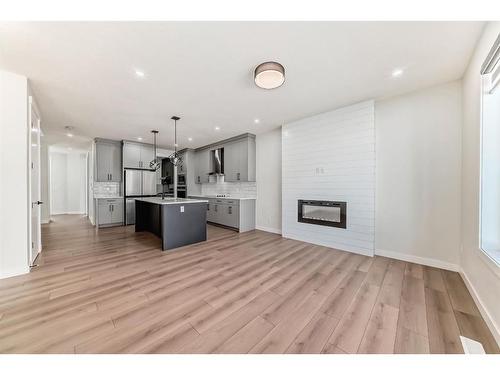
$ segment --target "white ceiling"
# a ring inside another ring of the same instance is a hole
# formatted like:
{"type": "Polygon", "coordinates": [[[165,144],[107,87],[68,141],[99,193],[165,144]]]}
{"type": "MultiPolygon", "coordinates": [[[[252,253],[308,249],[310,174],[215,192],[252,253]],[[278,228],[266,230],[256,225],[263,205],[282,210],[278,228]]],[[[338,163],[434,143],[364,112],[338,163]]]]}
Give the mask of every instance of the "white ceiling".
{"type": "Polygon", "coordinates": [[[75,145],[87,142],[89,138],[134,139],[141,136],[147,141],[151,140],[150,129],[158,129],[160,144],[165,148],[173,145],[172,114],[181,116],[178,133],[180,147],[196,147],[245,132],[261,133],[284,123],[366,99],[386,97],[461,78],[483,26],[482,22],[138,22],[72,23],[50,22],[46,23],[0,23],[0,68],[25,75],[29,78],[41,111],[44,130],[54,143],[70,142],[75,145]],[[278,61],[286,67],[286,82],[281,88],[268,91],[257,88],[253,82],[253,70],[257,64],[270,60],[278,61]],[[64,136],[66,125],[73,126],[76,136],[70,139],[64,136]],[[396,68],[404,68],[404,74],[395,80],[390,73],[396,68]],[[146,73],[144,78],[138,78],[135,73],[136,68],[146,73]]]}

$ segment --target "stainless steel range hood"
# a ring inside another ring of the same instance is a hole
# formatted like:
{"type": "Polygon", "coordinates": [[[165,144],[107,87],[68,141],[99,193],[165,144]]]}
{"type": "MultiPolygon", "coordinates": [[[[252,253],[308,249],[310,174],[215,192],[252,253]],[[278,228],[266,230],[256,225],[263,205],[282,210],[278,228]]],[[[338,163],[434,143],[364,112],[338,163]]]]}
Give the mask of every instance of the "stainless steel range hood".
{"type": "Polygon", "coordinates": [[[220,148],[210,151],[211,155],[211,163],[212,169],[210,173],[208,174],[213,175],[223,175],[224,173],[224,148],[220,148]]]}

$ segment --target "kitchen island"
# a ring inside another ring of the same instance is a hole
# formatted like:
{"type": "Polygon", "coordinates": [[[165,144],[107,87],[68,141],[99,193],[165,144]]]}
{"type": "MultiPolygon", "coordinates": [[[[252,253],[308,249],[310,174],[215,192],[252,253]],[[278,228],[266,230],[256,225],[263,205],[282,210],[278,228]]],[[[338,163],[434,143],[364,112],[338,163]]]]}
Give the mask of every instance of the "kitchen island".
{"type": "Polygon", "coordinates": [[[200,199],[170,198],[152,197],[135,198],[135,232],[148,231],[156,235],[162,239],[162,249],[167,250],[199,242],[206,241],[207,237],[206,220],[208,200],[200,199]]]}

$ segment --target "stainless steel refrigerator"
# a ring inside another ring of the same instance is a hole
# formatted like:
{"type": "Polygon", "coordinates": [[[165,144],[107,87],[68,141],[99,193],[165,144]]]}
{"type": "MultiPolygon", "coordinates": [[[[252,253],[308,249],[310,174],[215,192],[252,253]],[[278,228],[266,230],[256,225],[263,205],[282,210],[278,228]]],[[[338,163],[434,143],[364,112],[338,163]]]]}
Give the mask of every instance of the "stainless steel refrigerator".
{"type": "Polygon", "coordinates": [[[156,179],[156,172],[154,171],[130,169],[125,169],[125,193],[126,215],[125,219],[126,225],[135,224],[135,200],[132,198],[138,197],[157,196],[156,179]]]}

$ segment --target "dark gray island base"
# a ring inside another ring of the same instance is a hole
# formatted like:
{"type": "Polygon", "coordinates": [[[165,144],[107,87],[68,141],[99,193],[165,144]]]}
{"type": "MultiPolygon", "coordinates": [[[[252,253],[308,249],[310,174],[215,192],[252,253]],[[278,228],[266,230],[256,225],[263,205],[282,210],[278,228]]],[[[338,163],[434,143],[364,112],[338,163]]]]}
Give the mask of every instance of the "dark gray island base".
{"type": "Polygon", "coordinates": [[[162,239],[162,246],[163,250],[173,249],[179,247],[199,242],[206,241],[207,237],[206,220],[207,205],[208,201],[196,199],[168,198],[162,199],[158,197],[150,198],[137,198],[135,201],[136,209],[135,232],[148,231],[153,233],[162,239]]]}

